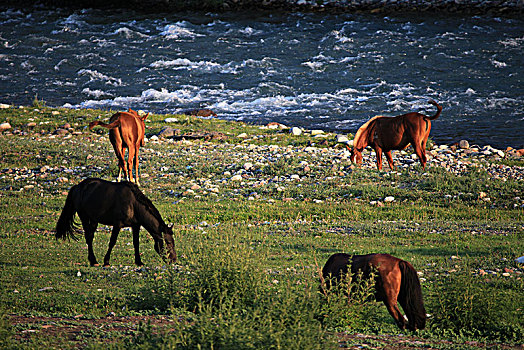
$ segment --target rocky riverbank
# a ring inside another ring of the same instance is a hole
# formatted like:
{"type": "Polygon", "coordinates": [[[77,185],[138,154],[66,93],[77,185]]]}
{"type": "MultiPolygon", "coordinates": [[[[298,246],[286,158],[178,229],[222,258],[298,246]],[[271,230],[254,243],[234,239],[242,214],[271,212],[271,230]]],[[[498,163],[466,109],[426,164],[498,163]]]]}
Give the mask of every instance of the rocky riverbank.
{"type": "MultiPolygon", "coordinates": [[[[353,198],[381,206],[388,202],[411,200],[410,188],[429,176],[420,168],[418,159],[411,148],[393,153],[396,169],[391,170],[385,165],[385,171],[377,172],[374,152],[369,148],[365,150],[361,176],[376,177],[394,188],[388,195],[360,197],[359,190],[342,190],[354,188],[351,178],[358,168],[350,162],[351,135],[343,135],[316,130],[306,130],[275,123],[259,126],[225,122],[217,120],[205,120],[195,117],[188,119],[184,116],[156,116],[146,125],[147,143],[140,151],[141,177],[145,186],[152,184],[176,203],[185,198],[206,198],[272,201],[339,201],[353,198]],[[321,183],[324,188],[320,192],[318,187],[321,183]]],[[[64,190],[87,177],[110,177],[116,163],[105,130],[97,133],[87,131],[86,122],[77,117],[73,121],[66,110],[34,111],[30,119],[0,132],[0,140],[5,147],[7,158],[23,157],[23,153],[11,151],[13,142],[27,144],[30,149],[54,149],[37,155],[29,163],[16,161],[13,165],[0,168],[1,191],[37,191],[42,195],[64,190]],[[45,126],[55,124],[45,130],[37,128],[45,126]]],[[[470,145],[468,141],[462,140],[452,145],[432,145],[427,153],[428,161],[426,172],[431,173],[437,169],[455,177],[465,179],[475,173],[486,179],[512,183],[524,180],[524,168],[521,164],[524,151],[509,147],[502,150],[487,146],[470,145]]],[[[487,185],[471,193],[451,192],[430,194],[444,201],[480,201],[485,204],[519,208],[524,206],[524,199],[515,194],[503,199],[496,197],[496,191],[487,185]]],[[[81,119],[90,121],[94,115],[81,119]]]]}

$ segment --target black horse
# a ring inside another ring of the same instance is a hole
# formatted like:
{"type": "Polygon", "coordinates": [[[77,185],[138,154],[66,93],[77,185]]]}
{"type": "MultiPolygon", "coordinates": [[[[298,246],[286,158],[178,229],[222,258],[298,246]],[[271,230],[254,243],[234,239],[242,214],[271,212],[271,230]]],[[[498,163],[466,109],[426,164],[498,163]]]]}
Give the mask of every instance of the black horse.
{"type": "Polygon", "coordinates": [[[115,183],[95,178],[90,178],[84,180],[70,189],[63,209],[56,226],[56,239],[72,238],[78,240],[79,229],[74,219],[76,212],[81,221],[88,247],[88,260],[92,266],[99,266],[93,251],[92,244],[95,232],[99,223],[113,227],[108,250],[104,258],[104,266],[109,266],[110,255],[122,227],[131,227],[133,234],[133,242],[135,253],[135,265],[143,266],[139,251],[139,233],[141,225],[153,236],[155,251],[165,259],[163,239],[167,246],[169,259],[173,262],[177,259],[174,249],[174,242],[172,229],[166,225],[158,211],[153,204],[140,190],[136,185],[130,182],[121,182],[115,183]]]}

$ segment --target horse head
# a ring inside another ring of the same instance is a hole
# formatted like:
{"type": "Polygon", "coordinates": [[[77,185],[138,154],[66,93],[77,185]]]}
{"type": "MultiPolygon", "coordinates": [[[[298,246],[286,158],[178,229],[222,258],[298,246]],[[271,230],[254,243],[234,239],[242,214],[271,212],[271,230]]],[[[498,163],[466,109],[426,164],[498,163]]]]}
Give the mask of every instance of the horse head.
{"type": "Polygon", "coordinates": [[[351,152],[350,157],[351,162],[356,163],[354,164],[361,165],[362,163],[363,157],[361,152],[364,150],[362,148],[358,149],[355,147],[354,147],[349,151],[351,152]]]}

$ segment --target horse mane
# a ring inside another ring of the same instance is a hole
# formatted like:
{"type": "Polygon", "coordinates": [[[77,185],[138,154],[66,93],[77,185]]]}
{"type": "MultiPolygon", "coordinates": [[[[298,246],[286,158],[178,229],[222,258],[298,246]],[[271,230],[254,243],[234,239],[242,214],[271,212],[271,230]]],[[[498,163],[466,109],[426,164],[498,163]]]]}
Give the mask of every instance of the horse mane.
{"type": "Polygon", "coordinates": [[[384,117],[380,115],[372,118],[365,123],[360,127],[355,135],[354,140],[353,147],[356,149],[363,148],[364,146],[365,140],[367,140],[367,136],[368,136],[371,129],[372,124],[374,124],[374,121],[379,118],[380,118],[384,117]]]}
{"type": "Polygon", "coordinates": [[[148,197],[146,197],[136,184],[130,182],[126,182],[127,187],[132,191],[134,195],[138,202],[144,206],[161,224],[166,225],[162,218],[160,213],[148,197]]]}

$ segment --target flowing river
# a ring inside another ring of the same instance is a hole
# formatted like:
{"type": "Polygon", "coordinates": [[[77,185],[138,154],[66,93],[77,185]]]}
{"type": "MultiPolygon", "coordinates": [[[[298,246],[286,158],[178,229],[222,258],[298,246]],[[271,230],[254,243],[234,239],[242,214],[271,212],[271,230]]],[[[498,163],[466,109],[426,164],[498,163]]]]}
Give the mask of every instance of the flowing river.
{"type": "Polygon", "coordinates": [[[439,102],[444,108],[440,118],[433,122],[431,138],[438,143],[450,143],[465,139],[480,145],[524,147],[524,19],[442,14],[396,15],[273,13],[186,13],[146,15],[124,10],[119,11],[47,9],[38,7],[26,10],[4,9],[0,11],[0,103],[29,105],[36,96],[51,106],[121,110],[129,108],[161,113],[175,113],[190,108],[212,108],[221,119],[238,120],[259,124],[275,121],[288,125],[353,134],[363,122],[375,115],[397,115],[413,111],[434,115],[436,109],[427,103],[430,98],[439,102]]]}

